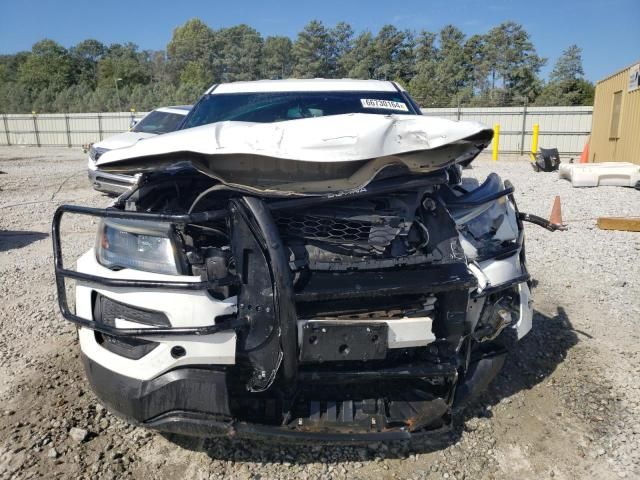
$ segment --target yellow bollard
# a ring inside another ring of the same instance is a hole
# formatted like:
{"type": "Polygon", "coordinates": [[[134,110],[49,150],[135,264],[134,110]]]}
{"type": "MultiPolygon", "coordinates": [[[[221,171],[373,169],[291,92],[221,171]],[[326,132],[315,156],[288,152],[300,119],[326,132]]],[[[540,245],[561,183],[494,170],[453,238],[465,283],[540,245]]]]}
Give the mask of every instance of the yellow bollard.
{"type": "Polygon", "coordinates": [[[495,123],[494,128],[493,146],[492,157],[493,161],[498,161],[499,141],[500,125],[495,123]]]}
{"type": "Polygon", "coordinates": [[[537,152],[538,148],[539,126],[537,123],[533,125],[533,129],[532,142],[530,158],[531,161],[535,161],[535,156],[537,152]]]}

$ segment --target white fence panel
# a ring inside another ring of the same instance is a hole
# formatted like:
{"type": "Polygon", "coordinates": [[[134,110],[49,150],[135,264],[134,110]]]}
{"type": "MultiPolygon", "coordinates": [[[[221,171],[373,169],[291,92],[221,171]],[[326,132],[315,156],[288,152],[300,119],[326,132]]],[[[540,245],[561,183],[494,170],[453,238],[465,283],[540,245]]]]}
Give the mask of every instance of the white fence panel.
{"type": "Polygon", "coordinates": [[[133,118],[139,118],[147,113],[144,112],[121,112],[117,113],[89,113],[67,114],[39,114],[35,115],[21,114],[12,114],[0,115],[0,145],[72,146],[79,146],[96,142],[115,134],[128,130],[133,118]]]}
{"type": "MultiPolygon", "coordinates": [[[[563,156],[580,154],[591,130],[592,107],[522,107],[495,107],[431,108],[423,109],[424,115],[437,116],[454,120],[471,120],[480,122],[492,128],[496,124],[500,124],[500,153],[525,153],[530,151],[533,126],[536,122],[540,126],[539,147],[556,147],[563,156]]],[[[0,116],[0,145],[43,145],[78,146],[99,141],[110,136],[127,130],[134,116],[133,112],[120,112],[118,113],[96,113],[17,115],[9,114],[0,116]]],[[[136,112],[134,117],[139,118],[145,112],[136,112]]]]}
{"type": "Polygon", "coordinates": [[[500,124],[500,132],[499,149],[500,153],[526,153],[530,151],[534,124],[538,124],[540,129],[538,145],[544,148],[557,148],[563,156],[578,155],[582,150],[590,133],[591,127],[592,107],[522,107],[478,107],[448,108],[432,108],[422,109],[425,115],[437,116],[455,120],[468,120],[477,121],[493,128],[495,124],[500,124]]]}
{"type": "Polygon", "coordinates": [[[82,145],[97,142],[106,137],[102,133],[102,123],[100,117],[101,114],[95,114],[82,114],[82,116],[70,114],[69,117],[69,123],[71,134],[72,145],[82,145]]]}

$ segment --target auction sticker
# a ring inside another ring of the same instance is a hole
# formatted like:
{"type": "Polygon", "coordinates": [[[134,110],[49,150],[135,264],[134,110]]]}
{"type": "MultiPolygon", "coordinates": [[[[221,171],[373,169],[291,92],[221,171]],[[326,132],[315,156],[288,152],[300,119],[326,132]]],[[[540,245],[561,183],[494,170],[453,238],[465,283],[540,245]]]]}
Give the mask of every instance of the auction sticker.
{"type": "Polygon", "coordinates": [[[361,99],[361,103],[364,108],[381,109],[395,110],[404,111],[408,111],[408,107],[405,103],[387,100],[375,99],[361,99]]]}

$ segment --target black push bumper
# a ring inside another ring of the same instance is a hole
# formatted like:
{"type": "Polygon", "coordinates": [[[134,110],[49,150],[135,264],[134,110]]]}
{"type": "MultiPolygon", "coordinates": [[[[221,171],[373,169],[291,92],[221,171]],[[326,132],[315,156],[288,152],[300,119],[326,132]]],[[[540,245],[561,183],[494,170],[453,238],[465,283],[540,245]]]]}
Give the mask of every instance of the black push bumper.
{"type": "Polygon", "coordinates": [[[241,319],[231,319],[223,323],[201,327],[181,328],[171,327],[135,328],[120,328],[86,319],[75,315],[69,308],[66,294],[65,279],[69,278],[93,285],[111,287],[124,287],[146,289],[156,289],[160,288],[185,291],[202,290],[225,285],[223,281],[210,282],[206,281],[195,282],[122,279],[116,279],[92,275],[65,268],[63,261],[60,228],[63,215],[67,213],[101,218],[130,219],[143,221],[164,222],[182,225],[193,222],[212,220],[226,216],[228,212],[224,210],[181,215],[173,215],[131,212],[108,208],[102,209],[70,205],[62,205],[55,212],[52,224],[52,237],[58,304],[63,317],[67,320],[81,327],[89,328],[104,334],[126,337],[165,335],[183,335],[187,334],[206,335],[238,328],[243,326],[247,323],[241,319]]]}

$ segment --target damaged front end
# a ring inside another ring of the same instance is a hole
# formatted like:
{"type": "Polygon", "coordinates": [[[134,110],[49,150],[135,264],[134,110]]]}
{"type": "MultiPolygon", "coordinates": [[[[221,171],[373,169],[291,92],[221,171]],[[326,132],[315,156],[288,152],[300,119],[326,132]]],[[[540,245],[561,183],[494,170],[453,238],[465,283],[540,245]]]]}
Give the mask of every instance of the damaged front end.
{"type": "MultiPolygon", "coordinates": [[[[79,325],[80,344],[89,381],[102,402],[131,421],[158,429],[191,435],[268,436],[282,440],[304,438],[322,441],[361,441],[399,439],[448,428],[453,409],[484,388],[499,371],[507,349],[530,330],[532,314],[522,226],[512,194],[514,189],[494,174],[471,192],[461,188],[459,163],[470,161],[490,140],[492,134],[482,130],[434,154],[408,153],[417,163],[431,162],[429,168],[411,167],[398,151],[359,163],[349,177],[376,161],[385,168],[368,168],[366,181],[327,189],[331,179],[312,185],[304,175],[286,180],[273,175],[248,185],[239,165],[220,176],[215,159],[201,152],[152,159],[169,162],[140,176],[138,186],[107,209],[61,206],[54,220],[53,234],[59,302],[65,318],[79,325]],[[65,213],[96,216],[102,219],[95,247],[78,260],[76,272],[62,265],[59,223],[65,213]],[[65,277],[76,280],[76,311],[71,313],[65,297],[65,277]]],[[[131,157],[139,169],[142,157],[131,157]]],[[[228,157],[221,164],[233,167],[228,157]]]]}

